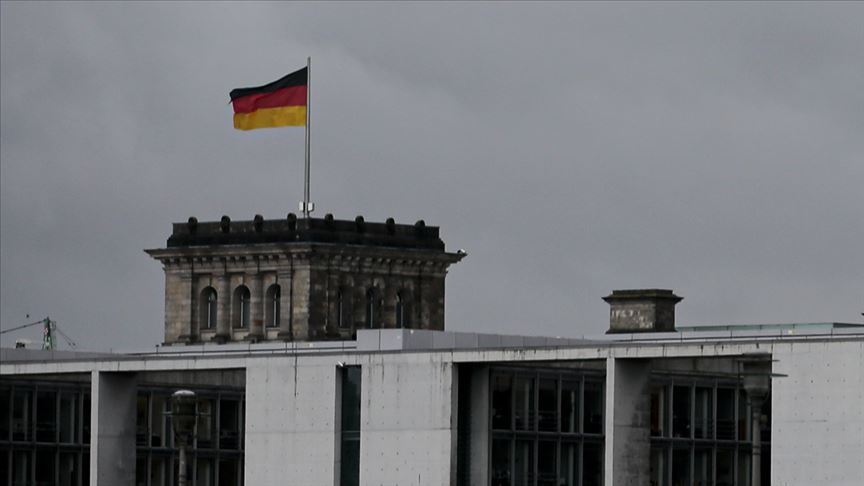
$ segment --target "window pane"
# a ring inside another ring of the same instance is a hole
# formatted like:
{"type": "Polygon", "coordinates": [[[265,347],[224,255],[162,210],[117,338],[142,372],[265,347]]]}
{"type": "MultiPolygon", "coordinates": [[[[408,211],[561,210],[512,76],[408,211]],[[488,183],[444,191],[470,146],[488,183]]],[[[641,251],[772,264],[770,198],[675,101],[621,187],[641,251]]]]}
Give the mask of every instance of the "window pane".
{"type": "Polygon", "coordinates": [[[340,482],[341,486],[354,486],[359,485],[360,467],[360,440],[361,426],[360,419],[361,413],[362,371],[360,367],[352,366],[343,369],[341,383],[341,445],[340,482]]]}
{"type": "Polygon", "coordinates": [[[151,409],[150,434],[150,442],[152,447],[167,447],[166,424],[166,418],[164,414],[166,405],[166,401],[165,396],[153,395],[151,409]]]}
{"type": "Polygon", "coordinates": [[[556,478],[557,476],[557,444],[553,441],[540,441],[538,444],[538,454],[537,461],[538,467],[537,482],[537,486],[557,486],[556,478]]]}
{"type": "Polygon", "coordinates": [[[672,462],[672,486],[690,486],[690,449],[682,449],[676,448],[673,449],[672,462]]]}
{"type": "Polygon", "coordinates": [[[229,458],[231,459],[223,459],[219,461],[218,482],[219,486],[236,486],[239,482],[239,467],[237,459],[229,458]]]}
{"type": "Polygon", "coordinates": [[[60,453],[58,472],[59,484],[61,486],[75,486],[79,484],[77,478],[78,474],[77,461],[77,453],[60,453]]]}
{"type": "Polygon", "coordinates": [[[554,432],[558,431],[558,416],[557,405],[558,401],[557,392],[557,380],[553,379],[541,379],[539,382],[538,401],[539,409],[539,418],[538,427],[539,431],[554,432]]]}
{"type": "Polygon", "coordinates": [[[78,394],[70,392],[65,392],[60,395],[59,428],[59,439],[61,443],[71,443],[76,442],[76,434],[78,423],[77,405],[78,394]]]}
{"type": "Polygon", "coordinates": [[[30,482],[30,463],[31,453],[28,451],[17,451],[13,453],[12,474],[12,486],[28,486],[30,482]]]}
{"type": "MultiPolygon", "coordinates": [[[[10,439],[11,423],[11,410],[10,406],[11,400],[11,388],[0,388],[0,441],[6,441],[10,439]]],[[[0,466],[4,465],[5,461],[5,456],[0,458],[0,466]]]]}
{"type": "Polygon", "coordinates": [[[504,439],[495,439],[492,443],[492,456],[491,477],[493,486],[511,486],[511,441],[504,439]]]}
{"type": "Polygon", "coordinates": [[[668,448],[662,445],[660,446],[651,448],[650,465],[650,486],[665,486],[668,484],[667,475],[667,466],[668,448]]]}
{"type": "Polygon", "coordinates": [[[688,386],[675,386],[673,389],[673,437],[684,438],[691,438],[691,388],[688,386]]]}
{"type": "Polygon", "coordinates": [[[12,436],[12,441],[25,441],[29,439],[30,435],[30,427],[31,401],[32,392],[25,390],[16,390],[13,397],[12,436]]]}
{"type": "Polygon", "coordinates": [[[37,393],[36,428],[36,440],[39,442],[56,442],[57,438],[56,407],[56,392],[50,391],[41,391],[37,393]]]}
{"type": "Polygon", "coordinates": [[[518,440],[516,444],[514,466],[515,486],[534,486],[534,441],[518,440]]]}
{"type": "Polygon", "coordinates": [[[584,444],[583,449],[583,486],[601,486],[603,483],[603,445],[597,443],[589,442],[584,444]]]}
{"type": "Polygon", "coordinates": [[[534,386],[534,379],[529,377],[516,377],[515,382],[515,426],[517,430],[534,430],[535,424],[534,386]]]}
{"type": "Polygon", "coordinates": [[[579,476],[579,448],[577,443],[562,442],[561,446],[559,482],[560,486],[578,486],[579,476]]]}
{"type": "Polygon", "coordinates": [[[586,381],[584,393],[584,426],[583,433],[599,434],[603,432],[603,405],[604,401],[602,385],[598,382],[586,381]]]}
{"type": "Polygon", "coordinates": [[[46,450],[37,450],[35,455],[36,459],[35,470],[35,482],[36,486],[50,486],[55,484],[55,454],[54,450],[46,450]]]}
{"type": "Polygon", "coordinates": [[[713,457],[712,450],[705,448],[696,448],[694,455],[694,486],[713,486],[713,481],[712,469],[713,457]]]}
{"type": "Polygon", "coordinates": [[[238,449],[240,445],[239,414],[239,401],[231,399],[220,399],[219,425],[220,429],[220,448],[225,449],[238,449]]]}
{"type": "Polygon", "coordinates": [[[493,429],[502,430],[510,430],[512,426],[512,377],[509,375],[495,375],[493,379],[492,400],[492,425],[493,429]]]}
{"type": "Polygon", "coordinates": [[[735,440],[735,390],[726,388],[717,388],[717,427],[716,434],[718,440],[735,440]]]}
{"type": "Polygon", "coordinates": [[[738,465],[737,469],[738,475],[738,479],[737,486],[746,486],[750,485],[751,474],[750,470],[751,458],[751,452],[748,450],[740,450],[738,457],[738,465]]]}
{"type": "Polygon", "coordinates": [[[579,402],[579,383],[574,381],[563,381],[561,395],[561,432],[574,433],[578,432],[579,402]]]}
{"type": "Polygon", "coordinates": [[[695,409],[694,428],[695,438],[709,439],[713,437],[713,389],[705,387],[696,387],[695,392],[695,409]]]}
{"type": "Polygon", "coordinates": [[[210,399],[200,399],[198,402],[198,408],[197,435],[196,433],[197,447],[200,449],[213,449],[214,443],[215,413],[214,400],[210,399]]]}
{"type": "Polygon", "coordinates": [[[215,486],[215,469],[213,459],[209,458],[197,458],[196,462],[195,481],[195,486],[215,486]]]}
{"type": "Polygon", "coordinates": [[[716,469],[716,482],[717,486],[734,486],[734,457],[735,451],[730,449],[718,449],[716,455],[716,460],[717,464],[716,469]]]}

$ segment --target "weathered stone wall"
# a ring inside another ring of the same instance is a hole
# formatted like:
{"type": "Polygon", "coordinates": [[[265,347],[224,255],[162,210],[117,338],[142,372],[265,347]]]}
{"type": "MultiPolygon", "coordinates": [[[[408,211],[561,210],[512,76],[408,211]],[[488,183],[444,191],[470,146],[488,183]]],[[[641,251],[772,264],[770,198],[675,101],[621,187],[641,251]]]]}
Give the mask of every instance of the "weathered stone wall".
{"type": "Polygon", "coordinates": [[[399,327],[397,302],[401,300],[405,328],[444,330],[444,281],[447,267],[463,256],[443,252],[312,244],[308,245],[234,245],[227,247],[179,248],[149,251],[164,264],[166,278],[165,311],[165,344],[238,341],[352,339],[358,329],[399,327]],[[264,321],[271,313],[266,291],[275,283],[281,286],[279,326],[274,327],[264,321]],[[208,286],[216,291],[218,308],[215,327],[207,328],[206,303],[201,301],[208,286]],[[240,327],[240,312],[236,292],[241,285],[250,290],[249,323],[240,327]],[[370,324],[368,308],[370,291],[373,296],[373,318],[370,324]]]}

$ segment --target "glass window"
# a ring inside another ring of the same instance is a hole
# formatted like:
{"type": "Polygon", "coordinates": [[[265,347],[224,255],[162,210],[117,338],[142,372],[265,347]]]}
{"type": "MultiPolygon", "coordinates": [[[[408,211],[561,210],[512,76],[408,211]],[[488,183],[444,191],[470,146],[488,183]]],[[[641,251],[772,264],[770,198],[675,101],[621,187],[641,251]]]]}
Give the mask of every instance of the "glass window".
{"type": "Polygon", "coordinates": [[[31,427],[30,423],[31,407],[31,403],[32,391],[16,389],[13,396],[12,432],[12,441],[25,441],[29,440],[31,427]]]}
{"type": "Polygon", "coordinates": [[[29,486],[30,482],[30,471],[31,451],[14,451],[12,459],[12,486],[29,486]]]}
{"type": "Polygon", "coordinates": [[[717,440],[735,440],[736,435],[735,430],[735,390],[727,388],[717,388],[717,413],[716,436],[717,440]]]}
{"type": "Polygon", "coordinates": [[[713,450],[709,448],[696,448],[694,454],[694,465],[693,486],[709,486],[713,485],[713,473],[712,469],[713,457],[713,450]]]}
{"type": "Polygon", "coordinates": [[[214,486],[216,477],[214,462],[212,458],[205,458],[197,457],[195,463],[195,475],[194,486],[214,486]]]}
{"type": "Polygon", "coordinates": [[[650,435],[656,437],[663,437],[666,430],[666,386],[659,385],[651,387],[650,396],[650,435]]]}
{"type": "MultiPolygon", "coordinates": [[[[10,440],[11,424],[11,388],[0,388],[0,441],[5,441],[10,440]]],[[[2,466],[5,461],[5,457],[0,457],[0,466],[2,466]]]]}
{"type": "Polygon", "coordinates": [[[366,327],[370,329],[380,328],[379,315],[380,307],[378,293],[375,288],[369,288],[366,293],[366,304],[365,309],[366,327]]]}
{"type": "Polygon", "coordinates": [[[690,448],[674,448],[672,455],[672,486],[690,486],[690,448]]]}
{"type": "Polygon", "coordinates": [[[167,422],[165,414],[166,408],[168,404],[164,396],[154,394],[152,398],[150,413],[151,413],[150,427],[149,431],[150,435],[150,443],[151,447],[168,447],[167,436],[167,422]]]}
{"type": "Polygon", "coordinates": [[[716,486],[734,486],[734,473],[735,469],[734,460],[735,453],[734,449],[718,448],[716,452],[716,486]]]}
{"type": "Polygon", "coordinates": [[[60,486],[75,486],[79,484],[78,477],[79,468],[77,465],[78,453],[73,453],[61,452],[59,456],[58,477],[60,486]]]}
{"type": "Polygon", "coordinates": [[[514,381],[515,397],[515,408],[514,412],[515,418],[515,426],[517,430],[533,431],[535,426],[534,387],[533,388],[534,381],[531,377],[523,376],[517,376],[514,381]]]}
{"type": "Polygon", "coordinates": [[[228,458],[219,460],[218,482],[219,486],[234,486],[240,484],[240,468],[238,459],[234,458],[228,458]]]}
{"type": "Polygon", "coordinates": [[[277,284],[273,284],[267,289],[265,299],[266,297],[265,320],[268,327],[279,327],[280,323],[280,315],[281,311],[280,307],[281,293],[281,286],[277,284]]]}
{"type": "Polygon", "coordinates": [[[148,394],[140,394],[137,396],[136,411],[136,444],[139,446],[146,446],[148,441],[149,433],[149,423],[148,419],[150,414],[149,411],[149,398],[148,394]]]}
{"type": "Polygon", "coordinates": [[[590,381],[586,381],[584,387],[584,422],[583,433],[594,434],[599,434],[603,433],[603,412],[604,406],[603,387],[600,382],[590,381]]]}
{"type": "Polygon", "coordinates": [[[71,392],[61,392],[60,397],[59,424],[59,441],[62,443],[72,443],[77,442],[78,413],[78,395],[71,392]]]}
{"type": "Polygon", "coordinates": [[[557,449],[557,442],[542,440],[538,443],[537,462],[537,486],[558,486],[557,477],[557,460],[558,456],[557,449]]]}
{"type": "Polygon", "coordinates": [[[750,441],[750,429],[751,421],[749,415],[749,407],[748,407],[745,393],[741,388],[738,395],[738,439],[741,441],[750,441]]]}
{"type": "Polygon", "coordinates": [[[680,438],[691,438],[691,388],[688,386],[673,386],[673,415],[672,420],[673,424],[673,437],[680,438]]]}
{"type": "Polygon", "coordinates": [[[233,299],[233,317],[234,327],[239,328],[248,329],[250,320],[250,301],[251,295],[249,289],[244,285],[240,285],[235,289],[233,299]]]}
{"type": "Polygon", "coordinates": [[[560,407],[561,421],[561,432],[568,433],[577,433],[579,420],[579,403],[580,399],[579,382],[564,380],[561,386],[561,403],[560,407]]]}
{"type": "Polygon", "coordinates": [[[238,449],[240,446],[240,418],[239,401],[234,399],[226,399],[224,398],[219,401],[220,406],[219,415],[219,434],[220,442],[219,447],[222,449],[238,449]]]}
{"type": "Polygon", "coordinates": [[[558,486],[578,486],[579,480],[579,447],[578,443],[572,442],[562,442],[560,452],[560,469],[558,486]]]}
{"type": "Polygon", "coordinates": [[[492,396],[492,428],[500,430],[508,430],[512,428],[512,375],[496,375],[493,377],[492,396]]]}
{"type": "Polygon", "coordinates": [[[516,443],[514,459],[514,486],[534,486],[534,442],[529,440],[517,440],[516,443]]]}
{"type": "Polygon", "coordinates": [[[583,486],[601,486],[603,483],[603,459],[604,449],[602,443],[586,442],[583,447],[583,467],[584,471],[583,482],[583,486]]]}
{"type": "Polygon", "coordinates": [[[492,486],[512,486],[511,475],[511,441],[504,439],[494,439],[492,442],[492,453],[491,482],[492,486]]]}
{"type": "Polygon", "coordinates": [[[398,292],[396,296],[396,305],[395,310],[396,316],[396,327],[404,329],[410,327],[409,322],[409,314],[407,310],[407,304],[406,300],[403,296],[404,292],[398,292]]]}
{"type": "Polygon", "coordinates": [[[659,446],[652,446],[650,453],[650,486],[665,486],[668,484],[667,475],[667,464],[668,450],[666,446],[661,445],[659,446]]]}
{"type": "Polygon", "coordinates": [[[361,425],[360,418],[361,414],[362,372],[360,367],[352,366],[342,369],[341,390],[341,451],[340,474],[340,486],[359,486],[360,458],[360,443],[361,425]]]}
{"type": "Polygon", "coordinates": [[[202,290],[199,300],[199,325],[200,329],[215,329],[217,325],[217,312],[218,306],[216,290],[212,287],[209,286],[202,290]]]}
{"type": "Polygon", "coordinates": [[[538,430],[545,432],[558,432],[558,410],[557,379],[540,379],[538,393],[538,430]]]}
{"type": "Polygon", "coordinates": [[[712,439],[714,434],[713,426],[714,422],[713,417],[713,388],[697,386],[695,389],[694,426],[694,434],[696,439],[712,439]]]}
{"type": "Polygon", "coordinates": [[[197,448],[202,449],[211,449],[214,445],[214,433],[216,417],[214,403],[213,399],[204,398],[198,400],[198,415],[196,441],[197,448]]]}
{"type": "Polygon", "coordinates": [[[57,438],[57,393],[54,391],[41,391],[37,393],[36,410],[36,438],[37,442],[56,442],[57,438]]]}

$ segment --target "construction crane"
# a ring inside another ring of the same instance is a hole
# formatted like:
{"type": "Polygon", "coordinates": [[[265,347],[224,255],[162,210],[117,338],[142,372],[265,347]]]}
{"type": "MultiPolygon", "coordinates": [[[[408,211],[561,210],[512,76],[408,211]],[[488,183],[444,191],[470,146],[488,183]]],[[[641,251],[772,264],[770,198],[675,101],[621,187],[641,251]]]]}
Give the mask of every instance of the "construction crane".
{"type": "Polygon", "coordinates": [[[4,334],[15,331],[35,326],[40,324],[43,326],[42,349],[45,350],[52,350],[56,349],[56,343],[55,334],[61,335],[71,348],[75,348],[77,345],[70,337],[57,328],[57,322],[50,319],[50,317],[43,318],[44,319],[4,330],[0,330],[0,334],[4,334]]]}

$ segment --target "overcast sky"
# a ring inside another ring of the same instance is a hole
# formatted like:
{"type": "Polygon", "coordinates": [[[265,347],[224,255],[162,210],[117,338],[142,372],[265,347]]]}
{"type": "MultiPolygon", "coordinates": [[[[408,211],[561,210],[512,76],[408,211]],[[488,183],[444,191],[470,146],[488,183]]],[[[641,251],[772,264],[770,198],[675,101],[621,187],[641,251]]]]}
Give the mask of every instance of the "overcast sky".
{"type": "MultiPolygon", "coordinates": [[[[49,315],[84,349],[127,349],[153,346],[162,339],[164,287],[162,268],[141,250],[163,246],[173,223],[192,216],[205,220],[285,217],[302,198],[303,128],[235,132],[227,93],[233,88],[263,84],[303,66],[312,55],[312,196],[319,216],[426,222],[439,227],[449,250],[466,249],[470,255],[451,269],[447,283],[447,329],[465,331],[567,336],[598,335],[608,328],[608,307],[600,298],[616,288],[668,287],[686,298],[678,307],[678,324],[862,321],[864,290],[864,4],[554,3],[395,4],[17,3],[1,3],[0,84],[0,325],[4,329],[49,315]]],[[[14,338],[40,339],[38,328],[2,336],[4,347],[14,338]]]]}

